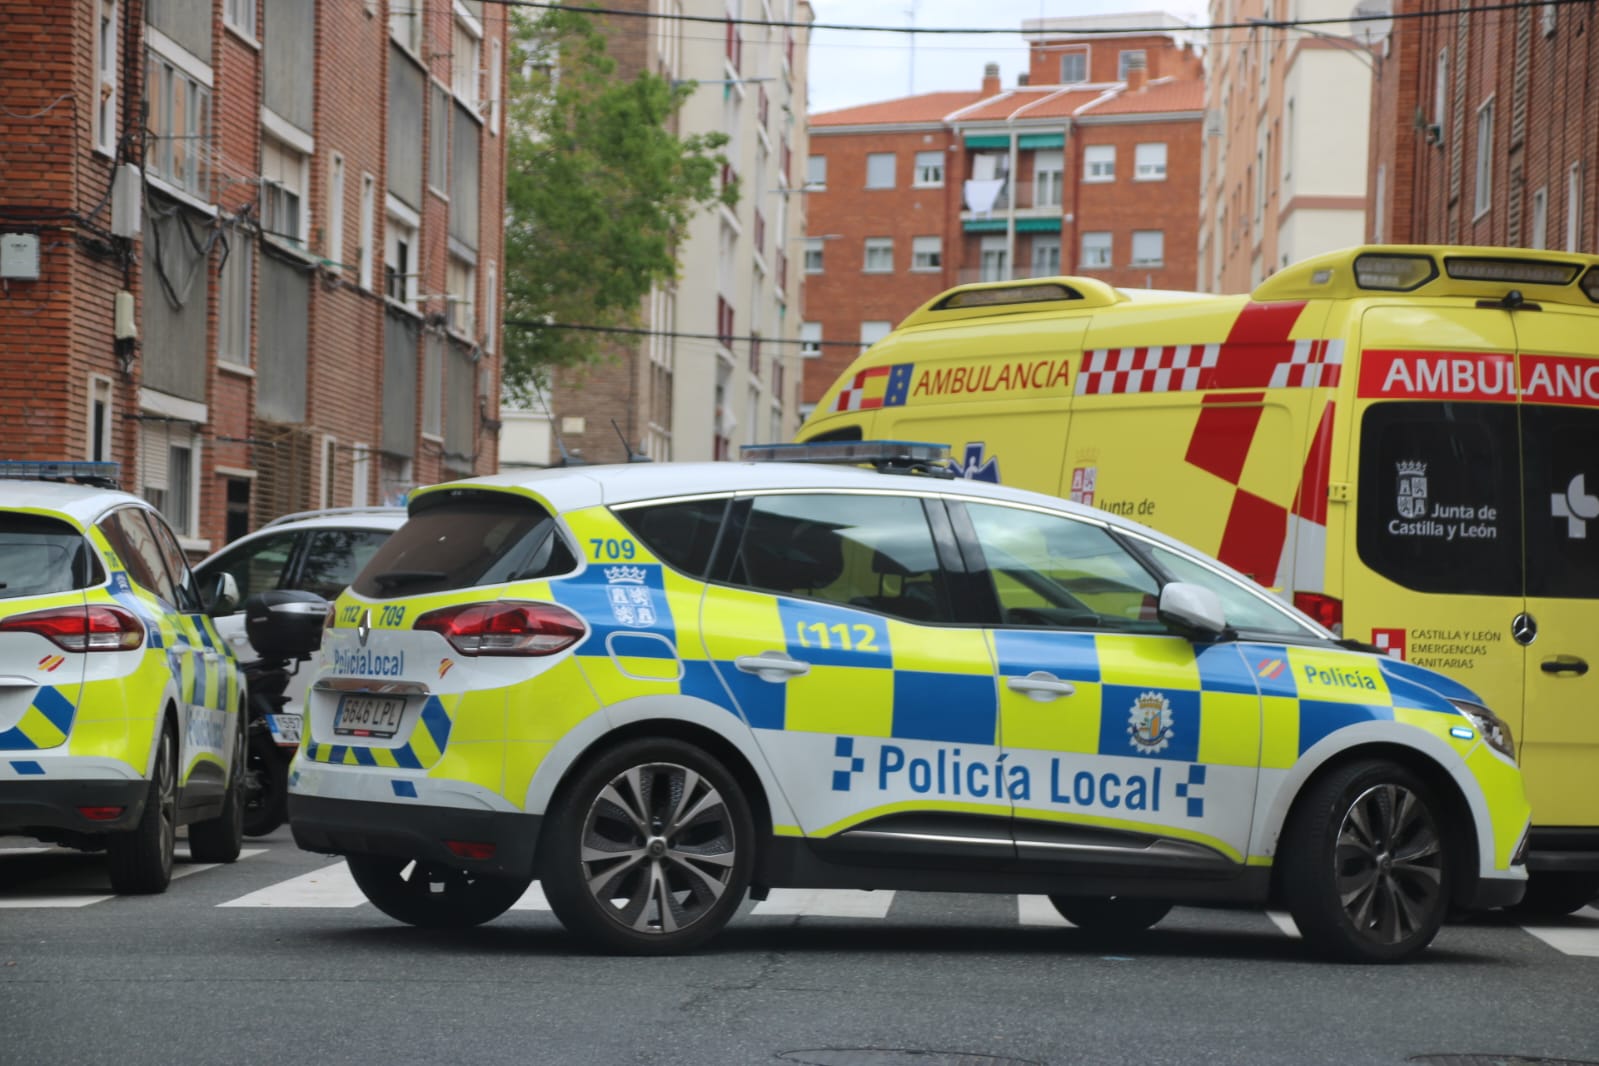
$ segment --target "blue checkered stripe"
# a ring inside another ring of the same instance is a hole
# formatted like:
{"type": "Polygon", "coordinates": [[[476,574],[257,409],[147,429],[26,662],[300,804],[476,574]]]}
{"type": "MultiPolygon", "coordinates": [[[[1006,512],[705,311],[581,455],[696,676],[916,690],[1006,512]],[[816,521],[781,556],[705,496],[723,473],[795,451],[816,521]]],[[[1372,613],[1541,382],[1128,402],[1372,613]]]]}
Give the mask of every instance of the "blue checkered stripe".
{"type": "Polygon", "coordinates": [[[17,725],[0,732],[0,750],[38,750],[58,746],[61,742],[57,737],[65,738],[70,733],[78,705],[52,686],[40,686],[17,725]]]}

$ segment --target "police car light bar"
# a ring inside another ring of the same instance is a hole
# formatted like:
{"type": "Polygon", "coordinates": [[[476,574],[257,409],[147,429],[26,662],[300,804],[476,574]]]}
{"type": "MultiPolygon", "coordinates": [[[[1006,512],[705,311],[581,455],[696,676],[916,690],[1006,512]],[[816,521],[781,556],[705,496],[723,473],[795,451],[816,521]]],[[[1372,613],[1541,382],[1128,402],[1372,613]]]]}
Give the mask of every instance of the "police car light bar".
{"type": "Polygon", "coordinates": [[[119,488],[120,464],[116,462],[102,461],[55,461],[9,460],[0,462],[0,480],[41,480],[69,482],[109,488],[119,488]]]}
{"type": "Polygon", "coordinates": [[[741,459],[748,461],[766,461],[812,463],[869,463],[881,466],[904,467],[922,467],[948,462],[949,446],[942,444],[894,440],[860,440],[856,441],[831,441],[812,443],[744,445],[740,450],[741,459]]]}

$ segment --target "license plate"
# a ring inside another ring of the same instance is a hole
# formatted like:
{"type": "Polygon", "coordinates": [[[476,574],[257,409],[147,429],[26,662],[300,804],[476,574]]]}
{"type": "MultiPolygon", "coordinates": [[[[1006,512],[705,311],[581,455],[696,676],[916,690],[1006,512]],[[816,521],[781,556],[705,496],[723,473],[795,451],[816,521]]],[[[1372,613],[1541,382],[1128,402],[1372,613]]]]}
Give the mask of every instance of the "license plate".
{"type": "Polygon", "coordinates": [[[301,739],[302,716],[298,714],[272,714],[264,716],[275,743],[287,746],[297,746],[301,739]]]}
{"type": "Polygon", "coordinates": [[[334,733],[342,735],[385,738],[394,736],[401,722],[406,701],[404,697],[353,695],[345,695],[341,699],[334,723],[334,733]]]}

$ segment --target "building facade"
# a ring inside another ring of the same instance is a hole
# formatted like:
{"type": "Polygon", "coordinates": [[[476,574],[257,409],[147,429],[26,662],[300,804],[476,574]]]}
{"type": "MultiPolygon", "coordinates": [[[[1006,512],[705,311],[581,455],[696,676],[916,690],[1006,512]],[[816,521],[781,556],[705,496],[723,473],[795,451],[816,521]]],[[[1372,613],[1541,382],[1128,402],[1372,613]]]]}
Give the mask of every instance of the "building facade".
{"type": "Polygon", "coordinates": [[[497,302],[504,164],[500,133],[506,38],[504,8],[477,0],[86,0],[57,6],[0,0],[8,44],[28,58],[0,70],[0,224],[6,299],[0,302],[0,407],[9,422],[0,449],[5,458],[100,459],[120,462],[123,485],[157,503],[194,553],[205,552],[286,510],[395,500],[411,486],[497,468],[497,302]]]}
{"type": "Polygon", "coordinates": [[[1329,250],[1359,244],[1366,233],[1368,150],[1373,85],[1380,79],[1391,83],[1398,75],[1384,64],[1370,23],[1319,22],[1350,15],[1350,0],[1213,0],[1210,6],[1212,29],[1206,52],[1206,114],[1199,250],[1201,287],[1212,292],[1246,292],[1282,266],[1329,250]],[[1317,23],[1300,29],[1282,24],[1289,19],[1317,23]]]}
{"type": "Polygon", "coordinates": [[[812,116],[806,180],[809,225],[802,265],[806,278],[804,411],[808,411],[853,358],[923,302],[957,283],[1070,274],[1090,275],[1122,287],[1193,288],[1196,283],[1196,226],[1203,97],[1201,61],[1188,40],[1184,23],[1159,14],[1025,20],[1031,62],[1022,84],[1006,89],[993,63],[973,91],[930,93],[812,116]]]}
{"type": "Polygon", "coordinates": [[[1374,111],[1371,147],[1372,239],[1387,242],[1498,245],[1594,252],[1599,244],[1599,92],[1590,74],[1599,67],[1599,13],[1592,4],[1533,4],[1505,10],[1468,11],[1433,0],[1405,0],[1396,9],[1374,111]]]}
{"type": "Polygon", "coordinates": [[[642,332],[635,338],[615,337],[608,361],[557,375],[540,408],[507,411],[502,462],[508,466],[550,466],[565,454],[589,463],[623,461],[631,451],[658,460],[734,459],[741,444],[790,439],[798,425],[801,277],[797,264],[805,213],[797,169],[806,156],[806,60],[811,8],[804,0],[621,0],[611,5],[609,48],[622,78],[646,70],[696,88],[675,118],[676,133],[725,132],[729,138],[721,181],[739,186],[737,206],[718,206],[695,217],[678,251],[679,275],[674,284],[658,287],[645,302],[642,332]]]}

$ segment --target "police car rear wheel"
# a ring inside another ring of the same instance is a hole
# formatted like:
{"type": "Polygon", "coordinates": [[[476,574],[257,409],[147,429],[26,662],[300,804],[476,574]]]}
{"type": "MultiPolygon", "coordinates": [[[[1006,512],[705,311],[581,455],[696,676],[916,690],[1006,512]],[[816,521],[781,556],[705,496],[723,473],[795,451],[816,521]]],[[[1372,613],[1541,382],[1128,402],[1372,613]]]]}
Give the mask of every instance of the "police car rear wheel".
{"type": "Polygon", "coordinates": [[[753,866],[753,825],[749,806],[736,780],[715,758],[691,745],[672,738],[633,740],[602,756],[584,771],[551,809],[540,867],[546,895],[557,917],[568,929],[606,950],[635,954],[668,954],[694,949],[721,930],[744,899],[753,866]]]}
{"type": "Polygon", "coordinates": [[[176,739],[171,727],[164,727],[159,738],[153,777],[150,782],[144,811],[138,824],[131,830],[109,836],[107,840],[107,861],[112,887],[118,894],[150,894],[164,892],[171,879],[177,822],[176,797],[176,739]]]}
{"type": "Polygon", "coordinates": [[[350,855],[346,860],[353,878],[367,899],[385,914],[404,923],[425,928],[467,928],[485,923],[503,914],[527,891],[532,879],[477,874],[431,862],[379,856],[350,855]]]}
{"type": "Polygon", "coordinates": [[[1436,935],[1449,909],[1450,857],[1440,825],[1441,808],[1421,779],[1399,765],[1372,759],[1345,766],[1313,783],[1296,808],[1284,832],[1283,885],[1291,915],[1306,941],[1317,950],[1349,961],[1396,961],[1422,950],[1436,935]]]}
{"type": "Polygon", "coordinates": [[[1160,900],[1122,897],[1087,897],[1055,894],[1048,897],[1059,914],[1088,935],[1121,936],[1143,931],[1155,925],[1170,912],[1173,904],[1160,900]]]}
{"type": "Polygon", "coordinates": [[[237,730],[223,807],[216,818],[193,824],[189,829],[190,852],[194,861],[212,863],[231,863],[237,860],[242,850],[244,810],[243,788],[245,771],[245,731],[242,722],[237,730]]]}

